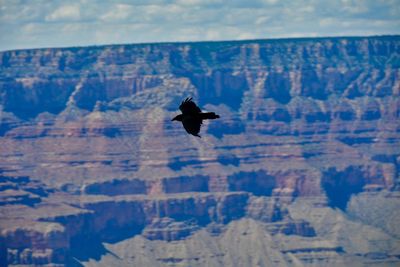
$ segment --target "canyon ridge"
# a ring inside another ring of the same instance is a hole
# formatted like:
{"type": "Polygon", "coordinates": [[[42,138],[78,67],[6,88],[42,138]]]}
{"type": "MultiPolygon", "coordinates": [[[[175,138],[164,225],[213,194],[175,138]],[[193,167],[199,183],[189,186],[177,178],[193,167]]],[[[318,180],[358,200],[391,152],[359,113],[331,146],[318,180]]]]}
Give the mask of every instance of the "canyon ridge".
{"type": "Polygon", "coordinates": [[[0,265],[93,266],[394,266],[400,263],[400,36],[378,36],[179,43],[165,43],[20,50],[0,52],[0,265]],[[192,97],[203,111],[215,111],[222,118],[202,124],[201,139],[187,134],[180,124],[170,121],[178,112],[179,103],[187,97],[192,97]]]}

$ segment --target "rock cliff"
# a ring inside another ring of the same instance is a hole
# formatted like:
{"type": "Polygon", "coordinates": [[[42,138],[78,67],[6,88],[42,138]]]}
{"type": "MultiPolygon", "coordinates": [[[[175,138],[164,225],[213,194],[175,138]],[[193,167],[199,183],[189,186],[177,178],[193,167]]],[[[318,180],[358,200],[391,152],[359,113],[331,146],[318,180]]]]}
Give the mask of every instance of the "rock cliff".
{"type": "Polygon", "coordinates": [[[0,261],[2,265],[41,264],[89,266],[239,266],[391,265],[400,263],[400,229],[397,225],[400,200],[400,36],[364,37],[264,40],[231,42],[171,43],[23,50],[0,52],[0,261]],[[202,140],[187,135],[180,125],[169,120],[177,114],[180,101],[191,95],[204,110],[217,111],[221,119],[202,125],[202,140]]]}

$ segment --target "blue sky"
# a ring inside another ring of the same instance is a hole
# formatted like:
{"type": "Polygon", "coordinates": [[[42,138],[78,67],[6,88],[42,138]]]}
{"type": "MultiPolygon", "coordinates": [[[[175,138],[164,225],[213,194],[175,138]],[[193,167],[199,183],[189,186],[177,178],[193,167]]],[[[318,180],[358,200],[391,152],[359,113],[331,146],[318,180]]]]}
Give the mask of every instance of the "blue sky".
{"type": "Polygon", "coordinates": [[[400,0],[298,0],[285,1],[273,0],[134,0],[102,0],[51,1],[37,0],[0,0],[0,51],[23,48],[80,46],[106,44],[175,41],[225,40],[292,37],[339,36],[400,34],[400,0]]]}

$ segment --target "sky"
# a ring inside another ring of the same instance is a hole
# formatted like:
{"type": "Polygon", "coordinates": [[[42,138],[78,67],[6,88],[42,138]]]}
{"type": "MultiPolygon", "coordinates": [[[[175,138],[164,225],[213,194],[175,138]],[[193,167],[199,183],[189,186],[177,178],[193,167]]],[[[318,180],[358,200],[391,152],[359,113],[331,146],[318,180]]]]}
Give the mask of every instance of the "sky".
{"type": "Polygon", "coordinates": [[[109,0],[76,0],[72,1],[62,0],[0,0],[0,51],[25,48],[82,46],[108,44],[189,41],[261,39],[297,37],[337,36],[360,36],[400,34],[400,0],[268,0],[109,0]]]}

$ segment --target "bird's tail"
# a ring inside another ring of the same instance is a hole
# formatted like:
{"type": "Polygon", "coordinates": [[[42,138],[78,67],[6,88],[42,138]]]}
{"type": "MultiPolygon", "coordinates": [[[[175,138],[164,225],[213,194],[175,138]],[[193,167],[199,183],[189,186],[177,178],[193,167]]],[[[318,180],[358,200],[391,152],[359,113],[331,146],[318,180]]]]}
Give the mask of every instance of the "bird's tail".
{"type": "Polygon", "coordinates": [[[207,112],[205,113],[201,113],[201,119],[216,119],[221,117],[213,112],[207,112]]]}

